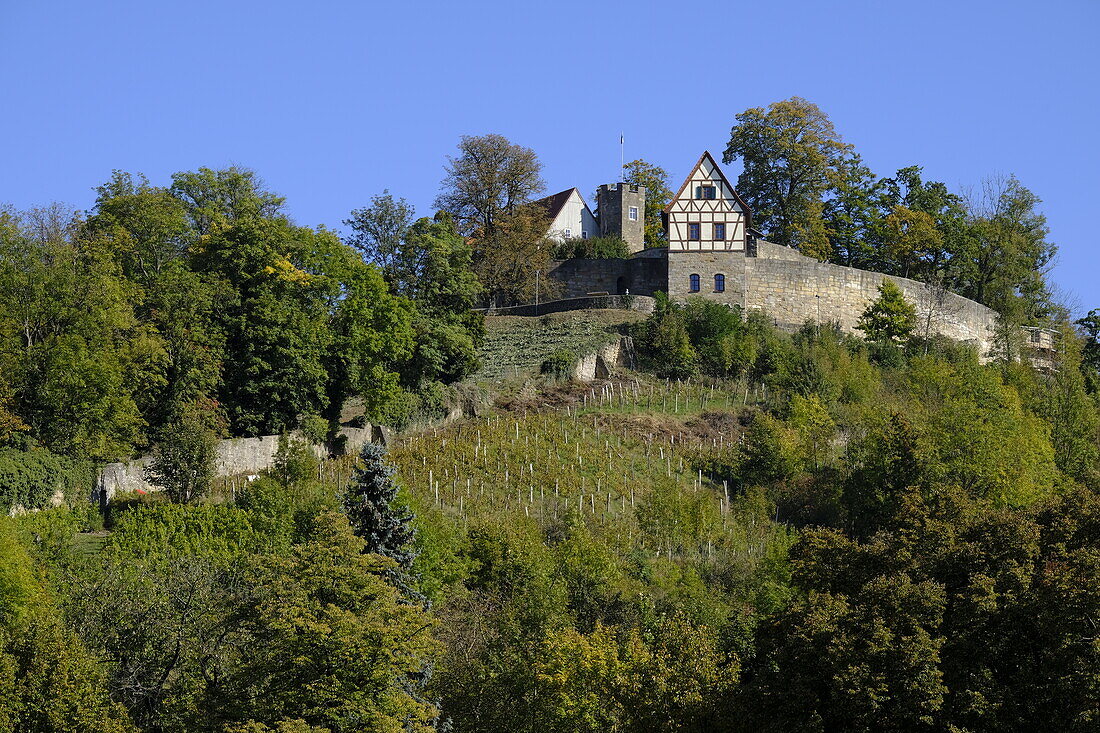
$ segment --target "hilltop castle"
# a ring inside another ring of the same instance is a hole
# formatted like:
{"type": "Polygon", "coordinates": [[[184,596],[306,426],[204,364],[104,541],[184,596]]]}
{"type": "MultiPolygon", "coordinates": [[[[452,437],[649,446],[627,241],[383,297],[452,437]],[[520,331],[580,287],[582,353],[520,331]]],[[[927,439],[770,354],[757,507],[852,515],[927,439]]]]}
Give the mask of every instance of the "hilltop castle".
{"type": "Polygon", "coordinates": [[[694,295],[745,309],[765,311],[780,328],[796,329],[809,319],[818,323],[835,322],[845,331],[854,331],[861,314],[878,295],[878,287],[887,276],[898,285],[917,309],[921,333],[938,334],[975,345],[983,357],[991,352],[998,314],[982,304],[913,280],[817,261],[791,248],[768,242],[752,227],[752,213],[708,152],[703,153],[663,212],[668,247],[643,248],[645,188],[623,183],[599,186],[597,212],[590,211],[575,187],[540,201],[552,222],[547,236],[559,240],[596,236],[621,236],[627,243],[631,256],[624,259],[573,259],[554,262],[547,275],[560,284],[562,298],[608,295],[652,296],[659,290],[678,300],[694,295]]]}

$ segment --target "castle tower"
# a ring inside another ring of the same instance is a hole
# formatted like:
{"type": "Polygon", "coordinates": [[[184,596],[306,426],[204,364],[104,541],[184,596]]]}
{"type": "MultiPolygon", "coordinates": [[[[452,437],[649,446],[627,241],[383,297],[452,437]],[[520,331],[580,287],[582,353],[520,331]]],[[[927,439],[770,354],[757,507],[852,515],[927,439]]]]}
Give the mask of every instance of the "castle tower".
{"type": "Polygon", "coordinates": [[[638,252],[644,249],[645,198],[646,190],[644,186],[623,183],[599,185],[597,192],[597,201],[600,235],[607,237],[621,237],[627,244],[631,253],[638,252]]]}

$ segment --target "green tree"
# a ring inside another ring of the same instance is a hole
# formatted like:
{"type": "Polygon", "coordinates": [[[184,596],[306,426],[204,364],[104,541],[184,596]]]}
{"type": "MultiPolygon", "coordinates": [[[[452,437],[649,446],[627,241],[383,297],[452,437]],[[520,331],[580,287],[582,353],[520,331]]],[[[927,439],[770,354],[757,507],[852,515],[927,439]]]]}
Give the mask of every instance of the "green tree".
{"type": "Polygon", "coordinates": [[[922,211],[915,211],[902,206],[896,206],[882,222],[881,226],[883,247],[882,252],[889,261],[889,272],[896,272],[904,277],[917,276],[929,282],[937,269],[937,262],[943,259],[943,236],[936,227],[933,217],[922,211]]]}
{"type": "Polygon", "coordinates": [[[857,328],[865,333],[867,339],[875,342],[894,345],[905,345],[916,326],[916,311],[914,306],[908,302],[900,288],[889,279],[884,279],[879,288],[879,297],[861,314],[857,328]]]}
{"type": "Polygon", "coordinates": [[[222,678],[211,704],[214,718],[234,725],[247,721],[273,726],[294,719],[333,730],[431,730],[440,711],[410,694],[409,681],[420,678],[439,652],[431,633],[432,621],[418,605],[402,602],[398,591],[383,580],[383,574],[393,561],[365,552],[364,542],[354,535],[344,515],[329,513],[318,516],[312,537],[286,554],[260,556],[249,565],[244,578],[251,591],[243,596],[233,615],[230,634],[245,644],[222,678]]]}
{"type": "Polygon", "coordinates": [[[104,250],[81,240],[78,224],[64,209],[54,207],[20,214],[0,211],[0,363],[14,393],[14,410],[31,429],[32,436],[58,452],[109,460],[128,455],[142,439],[143,420],[134,395],[154,376],[163,348],[155,333],[138,322],[133,309],[135,289],[104,250]]]}
{"type": "Polygon", "coordinates": [[[815,394],[805,397],[795,394],[791,399],[790,408],[791,412],[790,423],[798,435],[799,448],[809,468],[817,471],[829,456],[832,440],[836,431],[836,425],[819,396],[815,394]]]}
{"type": "Polygon", "coordinates": [[[1058,248],[1046,240],[1049,232],[1044,215],[1038,210],[1041,200],[1013,176],[988,179],[983,184],[981,197],[969,205],[965,244],[952,256],[952,283],[957,292],[998,310],[1016,323],[1043,321],[1057,315],[1045,276],[1058,248]]]}
{"type": "Polygon", "coordinates": [[[54,607],[29,554],[19,541],[11,523],[3,520],[0,524],[0,729],[14,731],[41,731],[45,733],[122,733],[135,730],[123,709],[108,698],[106,676],[94,657],[65,626],[58,609],[54,607]]]}
{"type": "Polygon", "coordinates": [[[744,168],[736,187],[753,211],[755,225],[778,243],[807,249],[818,255],[827,248],[826,231],[822,220],[823,208],[822,200],[830,181],[850,146],[842,142],[826,114],[813,103],[798,97],[770,104],[767,110],[755,107],[738,115],[722,160],[727,164],[741,158],[744,168]]]}
{"type": "Polygon", "coordinates": [[[215,439],[207,426],[203,424],[201,416],[190,410],[177,415],[161,433],[151,460],[144,472],[148,481],[164,490],[174,502],[188,503],[204,496],[208,493],[214,475],[216,455],[215,439]]]}
{"type": "Polygon", "coordinates": [[[824,206],[824,216],[827,235],[831,246],[830,260],[846,266],[872,269],[876,267],[873,248],[875,228],[881,218],[878,208],[883,184],[863,162],[859,155],[854,153],[841,159],[830,177],[830,194],[824,206]]]}
{"type": "Polygon", "coordinates": [[[110,181],[97,188],[97,199],[92,215],[84,225],[90,237],[98,236],[108,241],[114,254],[120,261],[127,276],[148,288],[165,269],[185,256],[194,237],[184,205],[166,189],[152,186],[143,175],[136,180],[130,173],[114,170],[110,181]]]}
{"type": "Polygon", "coordinates": [[[499,134],[489,134],[481,136],[462,136],[458,145],[459,155],[449,160],[435,207],[449,212],[456,222],[461,233],[481,239],[492,239],[502,224],[502,218],[513,214],[546,187],[541,177],[541,163],[533,150],[513,143],[499,134]]]}
{"type": "Polygon", "coordinates": [[[372,197],[370,206],[353,210],[349,219],[344,220],[344,224],[352,229],[352,234],[344,241],[361,252],[367,261],[378,266],[387,282],[396,292],[404,294],[404,287],[415,280],[401,263],[402,246],[408,231],[413,222],[414,209],[404,198],[395,198],[386,190],[380,195],[372,197]]]}
{"type": "Polygon", "coordinates": [[[1087,386],[1090,393],[1094,394],[1100,391],[1100,309],[1093,309],[1084,317],[1075,322],[1083,334],[1083,342],[1081,360],[1081,368],[1085,376],[1087,386]]]}
{"type": "Polygon", "coordinates": [[[645,247],[658,247],[667,245],[667,232],[665,232],[662,214],[664,209],[672,199],[673,193],[669,186],[669,175],[663,168],[638,158],[624,165],[623,183],[645,186],[646,192],[644,230],[645,247]]]}
{"type": "Polygon", "coordinates": [[[204,167],[192,172],[180,172],[173,174],[169,190],[184,206],[193,229],[200,237],[211,234],[218,228],[252,220],[278,218],[285,203],[284,198],[264,189],[263,184],[255,172],[241,167],[233,166],[226,169],[216,170],[204,167]]]}

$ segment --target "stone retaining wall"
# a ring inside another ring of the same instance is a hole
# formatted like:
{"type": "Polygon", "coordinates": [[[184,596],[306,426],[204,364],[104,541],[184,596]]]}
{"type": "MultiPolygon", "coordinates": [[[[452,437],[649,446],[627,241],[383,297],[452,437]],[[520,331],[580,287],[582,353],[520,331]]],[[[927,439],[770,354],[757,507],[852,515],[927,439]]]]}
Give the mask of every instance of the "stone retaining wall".
{"type": "MultiPolygon", "coordinates": [[[[216,445],[215,476],[220,477],[257,474],[273,466],[280,436],[269,435],[249,438],[237,438],[218,441],[216,445]]],[[[149,492],[160,490],[145,479],[144,470],[151,460],[151,456],[145,456],[131,461],[106,464],[100,471],[93,494],[93,501],[108,503],[115,493],[125,493],[139,490],[149,492]]],[[[385,431],[381,426],[368,426],[364,428],[343,428],[340,432],[342,453],[357,453],[367,442],[385,442],[385,431]]],[[[313,450],[319,459],[329,457],[329,452],[324,446],[313,446],[313,450]]]]}
{"type": "MultiPolygon", "coordinates": [[[[760,257],[744,259],[746,271],[743,303],[747,309],[763,309],[778,327],[792,330],[809,320],[821,323],[838,323],[845,332],[855,332],[860,315],[879,295],[878,288],[887,278],[899,286],[908,301],[916,307],[918,318],[917,333],[924,335],[938,334],[975,346],[983,360],[992,350],[998,314],[991,309],[967,298],[909,279],[821,262],[795,253],[796,257],[760,257]]],[[[770,247],[794,253],[789,249],[765,242],[770,247]]]]}
{"type": "Polygon", "coordinates": [[[643,251],[628,259],[577,259],[553,261],[546,274],[548,279],[559,285],[558,297],[564,299],[583,297],[593,293],[606,293],[611,295],[632,294],[650,296],[665,289],[667,281],[667,263],[663,257],[654,257],[650,251],[643,251]]]}
{"type": "Polygon", "coordinates": [[[477,309],[486,315],[531,316],[539,316],[554,313],[588,309],[610,309],[633,310],[645,313],[651,313],[655,306],[655,299],[647,296],[611,296],[591,296],[561,299],[543,302],[537,305],[529,304],[497,308],[477,309]]]}

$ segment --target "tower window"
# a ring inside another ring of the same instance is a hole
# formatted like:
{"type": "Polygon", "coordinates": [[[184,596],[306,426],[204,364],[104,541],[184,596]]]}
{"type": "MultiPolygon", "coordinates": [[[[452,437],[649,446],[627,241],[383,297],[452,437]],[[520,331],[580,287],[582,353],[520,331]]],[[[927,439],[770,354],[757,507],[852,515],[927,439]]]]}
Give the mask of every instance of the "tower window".
{"type": "Polygon", "coordinates": [[[628,217],[632,221],[638,221],[638,207],[629,207],[628,217]]]}
{"type": "Polygon", "coordinates": [[[701,225],[698,223],[689,223],[688,228],[688,239],[697,241],[701,239],[701,225]]]}
{"type": "Polygon", "coordinates": [[[717,241],[724,241],[726,238],[726,223],[715,223],[713,233],[713,239],[717,241]]]}
{"type": "Polygon", "coordinates": [[[695,199],[701,199],[712,200],[716,199],[716,186],[697,186],[695,199]]]}
{"type": "Polygon", "coordinates": [[[715,274],[714,279],[714,288],[715,292],[724,292],[725,288],[725,281],[724,274],[715,274]]]}
{"type": "Polygon", "coordinates": [[[697,274],[691,274],[689,278],[689,288],[690,292],[696,293],[700,291],[700,276],[697,274]]]}

